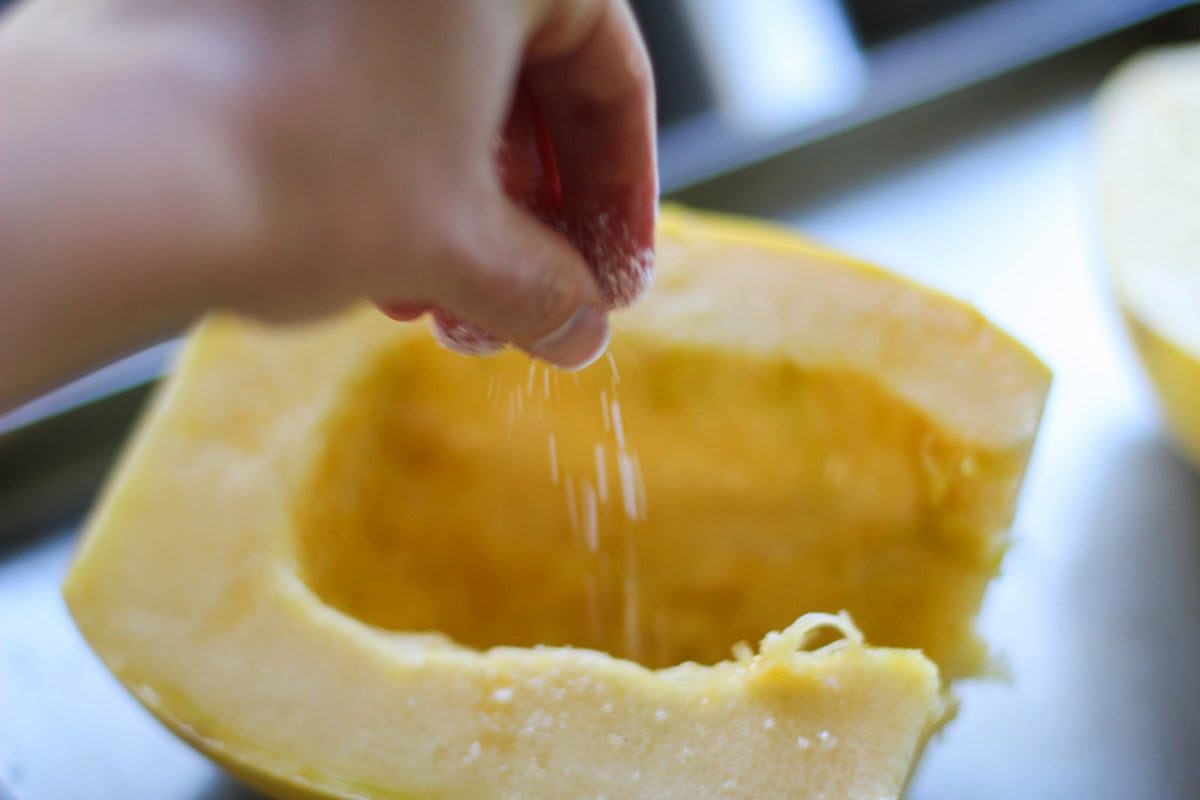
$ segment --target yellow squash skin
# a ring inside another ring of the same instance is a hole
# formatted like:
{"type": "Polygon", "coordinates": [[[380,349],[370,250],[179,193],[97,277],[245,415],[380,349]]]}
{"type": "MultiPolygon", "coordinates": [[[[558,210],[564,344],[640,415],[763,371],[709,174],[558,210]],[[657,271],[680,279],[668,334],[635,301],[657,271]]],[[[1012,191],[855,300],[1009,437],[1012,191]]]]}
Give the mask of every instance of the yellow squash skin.
{"type": "Polygon", "coordinates": [[[442,352],[422,325],[398,325],[363,307],[314,325],[278,330],[219,315],[203,323],[145,418],[101,498],[64,589],[80,629],[109,668],[167,725],[244,779],[278,797],[462,798],[657,797],[898,797],[929,734],[946,718],[945,680],[979,671],[985,656],[970,623],[999,560],[1050,379],[1043,364],[971,308],[765,226],[667,209],[660,220],[658,284],[646,301],[617,318],[612,357],[577,375],[545,373],[518,353],[480,361],[442,352]],[[620,456],[636,457],[645,493],[628,515],[620,456]],[[595,544],[589,548],[580,503],[590,491],[597,499],[595,544]],[[846,622],[800,614],[849,610],[872,648],[846,622]],[[762,639],[760,651],[729,657],[733,644],[762,639]]]}

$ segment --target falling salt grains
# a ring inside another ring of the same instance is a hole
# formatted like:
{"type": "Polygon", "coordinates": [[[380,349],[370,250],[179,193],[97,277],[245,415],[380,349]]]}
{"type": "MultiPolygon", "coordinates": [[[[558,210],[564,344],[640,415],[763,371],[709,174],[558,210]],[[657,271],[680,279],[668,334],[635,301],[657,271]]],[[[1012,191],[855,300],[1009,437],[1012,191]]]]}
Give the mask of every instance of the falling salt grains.
{"type": "Polygon", "coordinates": [[[527,379],[527,392],[532,398],[534,387],[534,382],[537,363],[535,361],[531,361],[527,379]]]}
{"type": "Polygon", "coordinates": [[[585,539],[590,552],[594,554],[598,552],[598,514],[596,493],[591,484],[585,482],[583,504],[583,523],[585,539]]]}
{"type": "Polygon", "coordinates": [[[620,376],[615,359],[611,351],[607,351],[606,354],[606,359],[611,367],[612,379],[614,384],[620,383],[620,376]]]}
{"type": "Polygon", "coordinates": [[[600,392],[600,396],[603,424],[603,428],[606,433],[611,431],[611,422],[607,397],[607,393],[603,388],[600,392]]]}
{"type": "Polygon", "coordinates": [[[597,477],[597,491],[600,502],[607,502],[608,496],[608,489],[607,474],[604,445],[600,443],[596,443],[594,452],[597,477]]]}
{"type": "Polygon", "coordinates": [[[498,375],[494,374],[490,377],[487,389],[486,398],[490,400],[494,398],[498,375]]]}
{"type": "Polygon", "coordinates": [[[517,413],[524,414],[524,393],[520,391],[519,387],[512,390],[516,400],[517,413]]]}
{"type": "Polygon", "coordinates": [[[555,486],[559,484],[558,461],[558,456],[555,435],[551,432],[548,437],[549,451],[549,457],[552,481],[555,486]]]}
{"type": "Polygon", "coordinates": [[[633,459],[622,451],[617,456],[618,475],[621,489],[622,498],[625,514],[629,519],[634,520],[639,518],[638,512],[639,506],[638,499],[639,489],[636,482],[637,477],[633,459]]]}
{"type": "Polygon", "coordinates": [[[550,370],[548,368],[543,371],[543,395],[544,399],[550,399],[550,370]]]}
{"type": "Polygon", "coordinates": [[[612,420],[613,429],[616,437],[618,450],[623,453],[626,449],[624,432],[622,422],[619,400],[614,396],[611,404],[612,420]]]}

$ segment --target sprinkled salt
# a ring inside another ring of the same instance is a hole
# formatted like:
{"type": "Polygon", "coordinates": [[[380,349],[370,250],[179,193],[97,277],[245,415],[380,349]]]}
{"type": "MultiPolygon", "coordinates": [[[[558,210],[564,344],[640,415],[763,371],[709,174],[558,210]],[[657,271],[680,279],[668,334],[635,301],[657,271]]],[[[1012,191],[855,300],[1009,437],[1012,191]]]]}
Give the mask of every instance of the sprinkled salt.
{"type": "Polygon", "coordinates": [[[600,502],[607,502],[608,496],[608,485],[604,444],[596,443],[594,451],[597,479],[597,490],[600,502]]]}
{"type": "Polygon", "coordinates": [[[583,523],[585,538],[589,551],[595,554],[598,550],[598,517],[596,497],[596,493],[590,483],[584,482],[584,501],[583,506],[584,510],[583,523]]]}
{"type": "Polygon", "coordinates": [[[611,404],[613,426],[617,441],[618,451],[624,453],[626,448],[624,432],[622,424],[620,407],[618,398],[614,397],[611,404]]]}
{"type": "Polygon", "coordinates": [[[621,488],[622,501],[625,513],[629,519],[634,520],[638,519],[637,493],[636,478],[633,461],[627,454],[622,452],[617,455],[618,476],[621,488]]]}

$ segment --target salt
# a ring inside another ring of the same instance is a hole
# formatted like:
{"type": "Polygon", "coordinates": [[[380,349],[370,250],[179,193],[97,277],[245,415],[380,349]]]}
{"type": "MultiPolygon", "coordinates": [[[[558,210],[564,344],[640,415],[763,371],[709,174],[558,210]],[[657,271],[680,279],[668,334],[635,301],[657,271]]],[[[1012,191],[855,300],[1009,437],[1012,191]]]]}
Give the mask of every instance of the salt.
{"type": "Polygon", "coordinates": [[[584,489],[584,512],[583,523],[585,539],[589,550],[593,554],[598,552],[598,517],[596,493],[590,483],[585,482],[584,489]]]}
{"type": "Polygon", "coordinates": [[[597,477],[597,490],[600,502],[607,502],[608,496],[608,488],[605,452],[603,444],[597,443],[594,449],[594,453],[597,477]]]}

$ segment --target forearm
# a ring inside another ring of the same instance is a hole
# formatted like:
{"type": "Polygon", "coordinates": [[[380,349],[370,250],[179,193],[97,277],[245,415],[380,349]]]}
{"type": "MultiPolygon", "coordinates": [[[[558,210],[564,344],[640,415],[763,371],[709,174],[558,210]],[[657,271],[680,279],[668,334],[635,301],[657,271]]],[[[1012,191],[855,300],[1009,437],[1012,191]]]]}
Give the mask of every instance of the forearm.
{"type": "Polygon", "coordinates": [[[147,68],[156,43],[119,53],[48,45],[36,39],[0,38],[0,294],[0,407],[11,405],[99,361],[180,328],[218,298],[225,269],[213,269],[214,264],[232,261],[250,214],[236,164],[223,138],[213,132],[213,115],[202,113],[203,98],[188,96],[195,88],[171,70],[147,68]]]}

